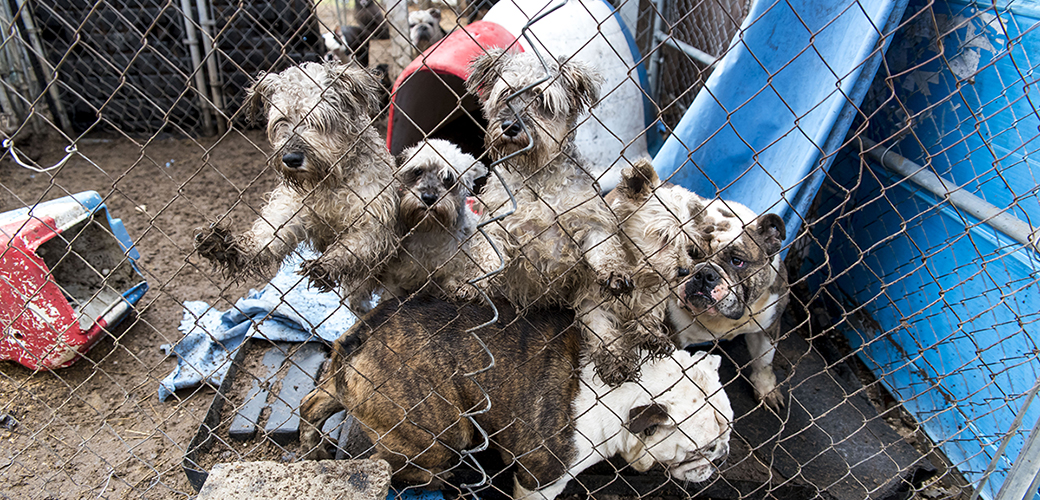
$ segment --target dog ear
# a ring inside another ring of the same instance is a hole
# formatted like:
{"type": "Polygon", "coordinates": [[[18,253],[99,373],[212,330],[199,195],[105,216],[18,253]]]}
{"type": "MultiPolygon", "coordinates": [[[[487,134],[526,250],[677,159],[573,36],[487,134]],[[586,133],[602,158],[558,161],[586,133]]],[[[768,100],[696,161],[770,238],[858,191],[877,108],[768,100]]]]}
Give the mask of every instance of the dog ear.
{"type": "Polygon", "coordinates": [[[651,404],[634,407],[630,411],[628,420],[624,425],[632,434],[640,434],[654,426],[665,424],[669,423],[669,417],[665,408],[661,405],[657,403],[649,403],[651,404]]]}
{"type": "Polygon", "coordinates": [[[694,366],[704,368],[710,371],[715,371],[717,372],[721,364],[721,357],[718,355],[712,355],[702,351],[697,351],[691,354],[691,361],[690,367],[694,366]]]}
{"type": "Polygon", "coordinates": [[[488,170],[482,162],[476,161],[464,172],[460,179],[460,181],[465,188],[472,193],[476,180],[487,175],[488,174],[488,170]]]}
{"type": "Polygon", "coordinates": [[[440,22],[442,18],[442,14],[440,9],[434,8],[429,8],[428,12],[436,21],[438,23],[440,22]]]}
{"type": "Polygon", "coordinates": [[[571,109],[574,116],[579,116],[591,107],[599,98],[600,84],[603,80],[599,73],[584,63],[572,60],[567,62],[562,56],[559,60],[561,80],[572,99],[571,109]]]}
{"type": "Polygon", "coordinates": [[[325,62],[327,74],[332,75],[331,89],[341,97],[339,104],[347,114],[364,114],[369,117],[374,117],[379,114],[381,106],[379,95],[379,89],[380,85],[376,80],[375,76],[367,70],[353,67],[336,62],[325,62]]]}
{"type": "Polygon", "coordinates": [[[755,230],[767,254],[772,255],[779,251],[786,237],[786,233],[785,224],[781,217],[775,214],[765,214],[756,220],[756,226],[755,230]]]}
{"type": "Polygon", "coordinates": [[[500,48],[495,48],[489,50],[473,59],[469,65],[470,74],[466,81],[467,91],[483,100],[482,94],[492,87],[495,81],[498,77],[498,68],[501,60],[505,54],[505,50],[500,48]]]}
{"type": "Polygon", "coordinates": [[[623,169],[621,174],[622,178],[617,187],[620,194],[630,199],[639,201],[647,199],[657,187],[660,183],[658,176],[650,161],[646,159],[639,159],[630,166],[623,169]]]}
{"type": "Polygon", "coordinates": [[[275,91],[275,84],[279,77],[277,74],[272,74],[261,70],[256,77],[256,81],[247,91],[243,106],[247,120],[254,122],[258,121],[261,114],[266,115],[269,96],[275,91]]]}

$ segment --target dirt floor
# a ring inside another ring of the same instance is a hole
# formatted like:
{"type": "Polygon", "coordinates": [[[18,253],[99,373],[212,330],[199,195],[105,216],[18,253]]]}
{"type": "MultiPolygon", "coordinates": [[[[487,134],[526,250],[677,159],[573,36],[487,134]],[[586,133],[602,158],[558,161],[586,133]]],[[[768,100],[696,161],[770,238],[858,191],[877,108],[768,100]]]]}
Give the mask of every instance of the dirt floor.
{"type": "MultiPolygon", "coordinates": [[[[261,130],[233,129],[220,138],[125,137],[114,132],[84,137],[77,142],[78,151],[63,167],[44,174],[20,168],[8,156],[0,160],[0,213],[88,190],[98,191],[113,216],[122,220],[142,258],[136,263],[151,286],[131,317],[105,335],[84,358],[65,370],[35,372],[12,362],[0,361],[0,498],[24,499],[127,498],[181,498],[195,495],[181,467],[182,458],[215,392],[209,387],[182,391],[165,402],[158,402],[157,385],[174,369],[175,359],[166,356],[159,346],[180,341],[181,302],[200,299],[223,311],[258,283],[230,284],[193,253],[193,230],[228,213],[241,225],[255,218],[264,196],[276,183],[276,173],[267,167],[268,143],[261,130]]],[[[20,152],[40,165],[53,165],[63,158],[67,140],[54,136],[19,143],[20,152]]],[[[317,11],[324,30],[350,21],[346,3],[321,2],[317,11]]],[[[373,41],[371,65],[389,61],[388,41],[373,41]]],[[[444,27],[454,23],[455,16],[446,9],[444,27]]],[[[385,120],[377,124],[385,132],[385,120]]]]}
{"type": "MultiPolygon", "coordinates": [[[[253,220],[266,192],[276,183],[276,174],[267,165],[267,141],[260,130],[233,130],[219,139],[157,139],[145,141],[115,136],[92,136],[79,142],[79,151],[64,167],[43,175],[18,167],[9,158],[0,161],[0,212],[87,190],[99,192],[114,217],[121,218],[141,255],[138,265],[152,287],[137,308],[137,314],[105,336],[86,356],[67,369],[37,373],[11,362],[0,362],[0,498],[34,499],[99,498],[181,498],[195,495],[182,469],[182,458],[215,393],[208,387],[181,391],[164,403],[157,400],[158,383],[174,368],[174,362],[159,347],[180,340],[181,302],[202,299],[222,310],[260,283],[230,284],[192,253],[193,230],[229,212],[239,226],[253,220]]],[[[25,145],[24,150],[41,165],[52,165],[64,157],[65,142],[54,140],[25,145]]],[[[890,422],[910,442],[921,438],[913,424],[894,417],[890,422]]],[[[884,394],[870,394],[875,406],[887,407],[884,394]]],[[[941,494],[921,498],[950,498],[958,494],[943,489],[941,494]]],[[[935,483],[930,491],[948,486],[935,483]]]]}
{"type": "MultiPolygon", "coordinates": [[[[158,346],[178,342],[183,300],[204,300],[224,310],[249,287],[230,285],[191,254],[193,230],[237,205],[236,217],[248,218],[246,207],[260,207],[262,194],[274,185],[275,175],[266,169],[266,140],[259,131],[233,131],[220,140],[162,139],[144,143],[123,137],[93,138],[79,143],[80,153],[52,174],[38,174],[18,167],[8,159],[0,162],[0,212],[87,190],[100,192],[112,215],[122,219],[142,258],[137,263],[151,287],[137,308],[137,314],[105,336],[85,357],[68,369],[35,373],[12,362],[0,362],[0,413],[10,415],[18,424],[8,423],[0,433],[0,497],[41,499],[54,498],[171,498],[193,495],[181,468],[181,458],[207,408],[213,390],[206,388],[183,392],[161,404],[156,397],[158,382],[174,368],[174,360],[165,356],[158,346]]],[[[39,164],[50,165],[62,158],[64,145],[55,140],[52,146],[37,144],[39,164]]]]}

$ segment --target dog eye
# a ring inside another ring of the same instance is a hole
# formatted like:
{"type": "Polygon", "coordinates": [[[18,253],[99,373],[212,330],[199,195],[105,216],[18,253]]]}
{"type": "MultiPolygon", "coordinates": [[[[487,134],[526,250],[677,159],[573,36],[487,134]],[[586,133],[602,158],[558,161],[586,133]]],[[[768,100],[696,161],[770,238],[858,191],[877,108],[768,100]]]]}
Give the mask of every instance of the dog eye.
{"type": "Polygon", "coordinates": [[[543,95],[539,95],[535,102],[540,111],[544,113],[548,114],[550,111],[546,97],[543,95]]]}
{"type": "Polygon", "coordinates": [[[649,437],[653,435],[657,430],[658,429],[658,425],[652,425],[643,430],[642,435],[645,437],[649,437]]]}
{"type": "Polygon", "coordinates": [[[689,269],[681,267],[677,269],[677,276],[680,277],[684,277],[689,275],[690,274],[690,270],[689,269]]]}
{"type": "Polygon", "coordinates": [[[745,261],[739,257],[737,256],[731,256],[730,261],[730,262],[734,267],[739,268],[743,267],[745,265],[745,261]]]}
{"type": "Polygon", "coordinates": [[[692,246],[688,248],[688,254],[691,259],[698,260],[701,258],[701,253],[699,249],[695,247],[692,246]]]}
{"type": "Polygon", "coordinates": [[[444,183],[446,187],[451,188],[455,183],[455,179],[456,181],[454,174],[449,172],[445,174],[444,179],[444,183]]]}

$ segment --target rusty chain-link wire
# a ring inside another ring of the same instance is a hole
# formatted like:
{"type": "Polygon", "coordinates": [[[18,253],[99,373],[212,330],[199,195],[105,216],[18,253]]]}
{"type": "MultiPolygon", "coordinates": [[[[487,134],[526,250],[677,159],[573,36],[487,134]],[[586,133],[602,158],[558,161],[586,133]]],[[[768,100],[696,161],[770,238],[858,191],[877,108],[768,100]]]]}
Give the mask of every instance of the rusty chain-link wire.
{"type": "MultiPolygon", "coordinates": [[[[360,373],[364,367],[332,367],[329,347],[343,332],[376,331],[357,352],[376,350],[378,327],[353,318],[358,306],[337,295],[305,296],[309,280],[290,267],[329,249],[292,251],[281,278],[221,274],[196,248],[196,232],[216,221],[237,232],[256,222],[285,228],[264,209],[280,181],[287,151],[275,151],[246,111],[247,92],[261,73],[275,74],[304,62],[368,60],[379,109],[368,121],[395,156],[416,143],[449,140],[485,164],[503,186],[502,162],[531,151],[536,143],[491,163],[479,98],[465,91],[471,57],[496,46],[535,52],[546,76],[505,97],[525,138],[556,133],[523,117],[575,103],[515,104],[523,93],[568,79],[549,57],[592,67],[604,82],[598,100],[565,136],[576,145],[548,163],[609,150],[611,166],[588,162],[616,222],[635,290],[597,304],[631,316],[613,327],[659,333],[678,349],[718,355],[718,363],[683,365],[674,383],[657,389],[649,370],[612,391],[569,365],[568,385],[507,392],[553,370],[531,360],[503,361],[487,335],[506,328],[536,329],[559,317],[542,310],[501,311],[485,282],[504,270],[538,260],[536,253],[505,254],[485,228],[515,214],[517,186],[506,186],[512,209],[480,220],[464,238],[487,238],[500,262],[497,271],[463,278],[491,319],[460,330],[455,346],[482,355],[437,361],[478,388],[479,398],[457,402],[447,384],[415,400],[396,400],[398,386],[375,386],[369,402],[386,400],[405,415],[380,441],[347,410],[318,428],[333,458],[363,458],[394,444],[399,428],[424,429],[453,459],[434,495],[507,498],[544,449],[569,483],[560,497],[682,498],[1031,498],[1038,495],[1040,346],[1039,171],[1034,158],[1040,121],[1035,102],[1040,15],[1029,2],[761,2],[716,0],[427,2],[144,0],[78,2],[13,0],[0,6],[0,238],[0,498],[193,498],[219,462],[306,464],[304,397],[335,373],[360,373]],[[566,421],[550,435],[538,435],[519,412],[507,428],[487,428],[491,411],[580,392],[577,403],[540,413],[544,421],[566,421]],[[419,52],[404,18],[431,10],[446,40],[419,52]],[[474,436],[464,447],[446,442],[451,428],[433,429],[428,412],[444,402],[474,436]],[[698,412],[677,416],[691,401],[722,415],[720,396],[733,411],[726,437],[698,412]],[[519,426],[536,446],[516,456],[490,454],[519,426]],[[690,448],[677,460],[652,447],[661,431],[690,448]],[[676,471],[707,456],[710,474],[698,483],[676,471]],[[678,392],[683,380],[710,389],[713,374],[723,389],[693,396],[678,392]],[[485,386],[488,374],[517,364],[509,385],[485,386]],[[579,452],[600,462],[569,478],[579,452]],[[610,406],[624,392],[640,410],[610,406]],[[651,401],[667,401],[651,426],[651,401]],[[188,348],[205,344],[212,350],[195,359],[188,348]],[[628,207],[623,200],[646,187],[642,199],[628,207]],[[451,49],[468,56],[446,64],[451,49]],[[572,447],[553,448],[562,435],[572,447]],[[490,9],[484,21],[469,16],[490,9]]],[[[405,377],[432,342],[402,350],[395,376],[405,377]]],[[[534,238],[569,237],[589,228],[568,226],[530,235],[534,238]]],[[[303,194],[297,216],[316,211],[317,191],[303,194]]],[[[420,496],[420,485],[398,480],[393,495],[420,496]]],[[[462,210],[481,212],[481,180],[462,210]]],[[[399,197],[400,172],[377,188],[399,197]]],[[[639,358],[641,371],[653,361],[686,359],[673,354],[639,358]]],[[[562,361],[567,350],[545,347],[537,356],[562,361]]],[[[407,308],[426,300],[418,293],[401,298],[407,308]]],[[[420,372],[415,392],[436,377],[420,372]]],[[[652,351],[652,338],[629,351],[652,351]]]]}

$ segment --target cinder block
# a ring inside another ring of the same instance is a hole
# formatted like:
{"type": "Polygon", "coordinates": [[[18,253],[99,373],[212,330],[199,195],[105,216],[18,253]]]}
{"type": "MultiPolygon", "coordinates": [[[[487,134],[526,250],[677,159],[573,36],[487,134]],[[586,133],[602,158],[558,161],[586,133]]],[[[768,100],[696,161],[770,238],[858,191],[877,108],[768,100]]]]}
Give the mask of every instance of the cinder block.
{"type": "Polygon", "coordinates": [[[287,464],[275,462],[240,462],[215,464],[196,500],[279,500],[289,498],[296,500],[385,500],[389,490],[391,471],[388,463],[382,460],[321,460],[287,464]]]}

